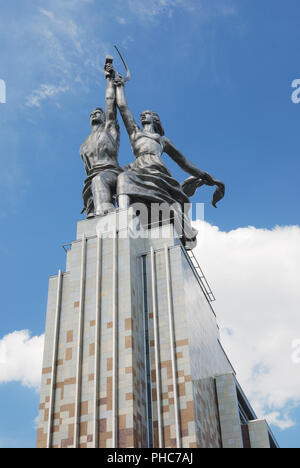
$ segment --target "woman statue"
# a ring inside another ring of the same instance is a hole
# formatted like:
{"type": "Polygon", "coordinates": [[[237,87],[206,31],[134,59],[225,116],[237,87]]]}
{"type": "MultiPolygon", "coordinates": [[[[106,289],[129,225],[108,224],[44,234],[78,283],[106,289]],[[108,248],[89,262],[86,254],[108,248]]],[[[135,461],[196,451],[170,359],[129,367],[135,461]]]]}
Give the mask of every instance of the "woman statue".
{"type": "MultiPolygon", "coordinates": [[[[223,197],[225,186],[221,182],[217,181],[207,173],[201,170],[191,162],[186,159],[183,155],[165,135],[159,116],[153,111],[144,111],[140,118],[142,129],[137,125],[128,106],[125,94],[125,85],[124,78],[118,74],[114,81],[116,88],[116,101],[129,136],[133,152],[136,159],[133,163],[126,167],[124,172],[118,176],[117,191],[119,209],[126,209],[134,202],[140,202],[148,204],[155,203],[167,203],[176,209],[178,216],[183,216],[185,205],[190,203],[188,197],[194,194],[197,188],[204,184],[212,186],[217,184],[218,188],[213,198],[213,205],[223,197]],[[165,151],[182,169],[193,176],[186,180],[182,185],[174,179],[162,160],[162,156],[165,151]]],[[[184,241],[195,243],[197,231],[192,228],[189,221],[185,220],[184,241]]]]}

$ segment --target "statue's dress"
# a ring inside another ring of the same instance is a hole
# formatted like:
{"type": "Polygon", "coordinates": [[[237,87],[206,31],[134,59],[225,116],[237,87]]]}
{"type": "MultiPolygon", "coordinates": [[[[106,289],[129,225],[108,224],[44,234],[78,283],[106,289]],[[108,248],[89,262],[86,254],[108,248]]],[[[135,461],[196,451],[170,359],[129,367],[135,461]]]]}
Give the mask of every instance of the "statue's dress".
{"type": "Polygon", "coordinates": [[[189,199],[182,190],[180,185],[177,180],[173,178],[171,174],[162,161],[161,156],[154,154],[145,153],[138,156],[134,162],[127,167],[124,173],[119,176],[119,185],[118,195],[123,194],[129,195],[131,199],[141,199],[156,203],[167,203],[171,205],[177,203],[182,204],[189,203],[189,199]]]}
{"type": "Polygon", "coordinates": [[[161,153],[140,152],[135,154],[136,160],[132,163],[124,168],[124,172],[118,176],[118,183],[117,196],[124,195],[129,195],[131,203],[144,203],[149,206],[150,203],[156,203],[160,204],[165,203],[172,205],[175,217],[180,220],[183,227],[183,240],[185,244],[189,243],[190,247],[195,245],[197,230],[193,229],[189,219],[184,213],[190,205],[189,199],[182,189],[181,185],[171,174],[162,160],[162,155],[164,146],[162,141],[163,137],[157,137],[156,141],[160,144],[162,149],[161,153]]]}

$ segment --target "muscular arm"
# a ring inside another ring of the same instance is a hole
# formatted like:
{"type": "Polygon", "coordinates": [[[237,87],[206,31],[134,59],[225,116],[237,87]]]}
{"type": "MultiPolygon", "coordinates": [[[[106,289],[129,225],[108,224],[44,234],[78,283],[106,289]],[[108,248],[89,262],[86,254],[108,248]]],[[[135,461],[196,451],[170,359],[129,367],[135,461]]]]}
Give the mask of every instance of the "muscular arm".
{"type": "Polygon", "coordinates": [[[206,185],[215,185],[214,179],[207,173],[201,170],[195,165],[191,162],[187,160],[184,156],[174,145],[169,139],[165,138],[165,151],[184,171],[190,174],[195,177],[203,180],[206,185]]]}
{"type": "Polygon", "coordinates": [[[131,112],[128,107],[127,101],[125,93],[125,88],[124,84],[120,84],[118,83],[116,87],[116,99],[117,105],[119,109],[125,126],[128,133],[129,137],[131,137],[135,131],[139,128],[135,121],[135,120],[131,112]]]}
{"type": "Polygon", "coordinates": [[[106,122],[108,123],[113,122],[117,120],[116,101],[116,94],[115,90],[114,81],[112,77],[108,77],[107,79],[106,98],[106,122]]]}

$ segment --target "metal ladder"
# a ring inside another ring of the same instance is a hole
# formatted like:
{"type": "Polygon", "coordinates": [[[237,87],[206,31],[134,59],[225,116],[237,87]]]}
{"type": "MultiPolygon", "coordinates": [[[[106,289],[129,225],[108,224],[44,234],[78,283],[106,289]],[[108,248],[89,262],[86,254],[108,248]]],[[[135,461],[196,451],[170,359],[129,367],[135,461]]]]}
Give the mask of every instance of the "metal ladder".
{"type": "Polygon", "coordinates": [[[188,256],[197,274],[210,302],[212,302],[216,301],[216,299],[206,278],[192,250],[188,251],[187,252],[188,256]]]}

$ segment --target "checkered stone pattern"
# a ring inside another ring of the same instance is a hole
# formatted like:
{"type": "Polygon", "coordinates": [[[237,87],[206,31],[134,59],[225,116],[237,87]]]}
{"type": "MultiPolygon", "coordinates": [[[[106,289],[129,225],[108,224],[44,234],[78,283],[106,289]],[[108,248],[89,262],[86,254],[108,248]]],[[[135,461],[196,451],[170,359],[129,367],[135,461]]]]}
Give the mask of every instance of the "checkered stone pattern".
{"type": "Polygon", "coordinates": [[[197,443],[198,448],[222,448],[222,439],[219,419],[218,404],[216,390],[215,378],[210,378],[206,379],[193,381],[196,423],[197,443]]]}
{"type": "MultiPolygon", "coordinates": [[[[56,305],[56,296],[58,284],[58,280],[57,277],[51,277],[49,283],[49,289],[47,309],[46,334],[47,339],[45,340],[44,351],[43,365],[41,383],[40,403],[39,410],[39,418],[37,438],[37,447],[40,448],[46,447],[47,441],[50,395],[50,390],[52,370],[52,346],[54,338],[55,315],[56,305]]],[[[63,363],[60,359],[57,363],[58,370],[63,364],[63,363]]],[[[53,432],[57,430],[57,423],[53,428],[53,432]]]]}
{"type": "MultiPolygon", "coordinates": [[[[180,249],[175,248],[170,251],[172,286],[172,305],[174,313],[175,344],[176,373],[175,384],[177,388],[182,447],[196,447],[195,419],[193,397],[193,390],[190,366],[188,331],[184,311],[184,298],[181,284],[180,249]]],[[[171,341],[167,293],[166,262],[164,250],[160,250],[155,253],[155,264],[158,316],[160,369],[163,440],[164,448],[177,448],[175,416],[174,376],[172,368],[171,341]]],[[[152,397],[154,429],[154,446],[159,448],[158,431],[158,415],[155,358],[154,326],[152,296],[148,293],[151,357],[152,397]]],[[[150,257],[148,254],[147,259],[148,285],[147,289],[150,293],[152,286],[150,257]]]]}
{"type": "MultiPolygon", "coordinates": [[[[216,321],[216,317],[199,284],[195,274],[180,246],[175,245],[169,250],[172,300],[172,310],[174,319],[175,347],[176,383],[178,398],[181,444],[183,448],[203,447],[221,447],[221,438],[219,418],[214,376],[218,372],[232,372],[232,368],[219,342],[219,332],[216,321]]],[[[167,292],[166,261],[164,250],[159,249],[155,254],[155,270],[158,316],[160,370],[162,410],[163,440],[164,447],[171,448],[177,448],[176,434],[174,380],[172,365],[170,328],[167,292]]],[[[158,415],[156,385],[154,330],[153,317],[153,307],[151,293],[148,297],[149,309],[149,319],[152,374],[152,395],[155,447],[158,447],[158,415]]],[[[150,256],[147,255],[148,291],[152,288],[150,256]]]]}
{"type": "Polygon", "coordinates": [[[132,308],[132,319],[129,320],[132,336],[132,368],[129,369],[132,373],[133,385],[132,399],[133,397],[133,432],[134,434],[133,447],[140,448],[148,446],[147,406],[146,389],[147,380],[145,361],[145,335],[144,314],[143,291],[143,285],[140,280],[142,276],[141,259],[137,258],[133,254],[132,259],[132,266],[131,270],[133,275],[133,280],[136,287],[132,290],[134,299],[134,304],[132,308]]]}
{"type": "MultiPolygon", "coordinates": [[[[63,313],[61,318],[59,330],[59,342],[58,359],[56,363],[55,400],[52,430],[53,435],[52,440],[52,447],[57,448],[64,448],[73,445],[75,405],[74,400],[76,380],[75,347],[76,341],[76,320],[78,313],[79,301],[72,293],[72,279],[69,273],[65,273],[63,279],[62,306],[63,313]],[[70,312],[72,310],[72,319],[70,312]]],[[[55,307],[58,278],[53,278],[50,282],[46,329],[46,336],[44,354],[44,367],[43,372],[47,372],[47,366],[52,361],[53,345],[54,337],[50,330],[54,327],[55,313],[55,307]],[[54,290],[51,286],[52,281],[55,281],[56,286],[54,290]],[[50,302],[53,307],[48,307],[50,302]]],[[[48,378],[45,384],[42,380],[41,402],[43,393],[47,388],[50,395],[51,376],[52,367],[48,367],[48,378]]],[[[46,405],[47,411],[40,410],[39,421],[39,425],[43,419],[46,426],[48,426],[49,414],[49,410],[46,405]]],[[[42,429],[39,427],[37,447],[45,447],[46,441],[45,436],[41,439],[42,429]]],[[[42,433],[47,434],[46,427],[42,433]]],[[[47,400],[49,403],[49,396],[47,396],[47,400]]]]}
{"type": "MultiPolygon", "coordinates": [[[[67,267],[63,276],[57,360],[55,367],[56,372],[53,417],[51,428],[51,447],[66,448],[77,446],[81,448],[112,448],[114,444],[119,448],[149,447],[149,425],[146,401],[151,398],[152,410],[154,447],[159,447],[159,409],[161,416],[163,447],[176,448],[178,444],[176,426],[176,402],[178,407],[180,443],[183,448],[220,446],[219,418],[214,383],[214,375],[232,372],[232,368],[219,342],[219,334],[215,315],[209,303],[178,239],[172,236],[165,238],[143,238],[135,239],[119,235],[117,242],[117,286],[114,290],[114,241],[111,237],[103,236],[101,244],[100,267],[100,284],[96,284],[97,272],[97,250],[99,229],[98,218],[79,222],[77,240],[73,242],[67,254],[67,267]],[[155,347],[153,289],[156,297],[157,309],[159,374],[161,385],[160,410],[158,404],[155,347]],[[77,373],[79,314],[82,309],[83,317],[81,379],[77,382],[77,373]],[[82,276],[82,233],[86,236],[86,263],[84,303],[80,304],[80,287],[82,276]],[[151,387],[147,383],[145,328],[145,313],[148,318],[151,387]],[[76,388],[80,386],[79,437],[75,442],[76,388]],[[100,288],[100,341],[96,344],[97,303],[97,288],[100,288]],[[152,264],[151,247],[154,252],[156,282],[152,284],[152,264]],[[170,284],[167,276],[166,245],[168,249],[170,272],[170,284]],[[174,344],[171,339],[170,309],[174,323],[174,344]],[[113,322],[115,293],[117,298],[117,322],[113,322]],[[143,281],[143,258],[146,258],[146,285],[143,281]],[[95,376],[95,357],[100,355],[100,365],[95,376]],[[113,350],[114,336],[117,341],[117,353],[115,361],[113,350]],[[95,419],[98,425],[98,440],[95,440],[95,419]],[[99,394],[95,395],[95,378],[99,385],[99,394]],[[167,294],[168,284],[171,290],[171,303],[167,294]],[[145,294],[147,299],[147,308],[145,311],[145,294]],[[95,397],[97,409],[95,414],[95,397]]],[[[47,446],[54,332],[58,277],[51,277],[49,287],[37,446],[43,448],[47,446]]]]}
{"type": "MultiPolygon", "coordinates": [[[[142,294],[139,290],[140,271],[138,271],[138,257],[128,239],[119,238],[117,244],[118,305],[116,330],[118,355],[116,364],[117,384],[117,438],[119,447],[140,447],[148,445],[148,438],[145,414],[146,410],[145,395],[146,380],[144,361],[144,331],[142,294]]],[[[65,448],[74,447],[76,386],[78,347],[78,332],[80,301],[80,286],[82,243],[80,237],[72,246],[67,255],[67,272],[63,274],[62,294],[55,382],[55,398],[51,430],[52,448],[65,448]]],[[[101,257],[100,301],[101,305],[100,320],[100,343],[98,351],[100,355],[99,382],[99,395],[97,395],[97,417],[99,428],[99,438],[95,444],[101,448],[110,448],[113,444],[113,337],[114,329],[112,308],[114,298],[112,282],[113,274],[113,238],[104,238],[102,242],[101,257]]],[[[95,356],[97,351],[96,336],[96,278],[97,238],[91,235],[87,240],[82,351],[82,360],[80,386],[80,414],[78,447],[83,448],[91,448],[95,446],[94,433],[94,415],[95,356]]],[[[58,277],[51,277],[49,287],[44,354],[38,429],[37,447],[46,448],[49,417],[50,390],[52,382],[52,361],[54,342],[54,328],[58,282],[58,277]]]]}

